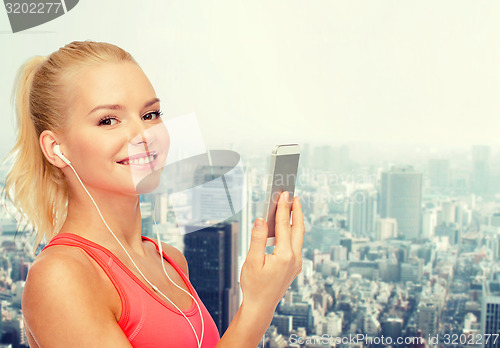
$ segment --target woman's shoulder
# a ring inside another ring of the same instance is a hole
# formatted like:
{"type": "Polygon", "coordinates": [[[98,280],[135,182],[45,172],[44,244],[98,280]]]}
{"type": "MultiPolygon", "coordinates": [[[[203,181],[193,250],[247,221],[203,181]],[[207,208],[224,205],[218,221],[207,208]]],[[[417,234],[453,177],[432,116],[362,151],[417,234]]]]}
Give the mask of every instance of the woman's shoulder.
{"type": "Polygon", "coordinates": [[[95,296],[96,287],[101,287],[100,277],[95,267],[84,252],[78,248],[62,245],[55,245],[44,250],[37,256],[28,271],[22,299],[23,311],[28,311],[38,308],[34,303],[43,304],[40,302],[47,301],[47,306],[51,300],[56,299],[62,296],[70,296],[74,298],[94,296],[96,306],[102,304],[95,296]],[[44,293],[44,297],[39,295],[44,293]]]}
{"type": "Polygon", "coordinates": [[[88,284],[89,281],[93,281],[96,276],[94,269],[87,256],[78,248],[62,245],[55,245],[42,251],[35,259],[28,272],[25,288],[26,293],[22,297],[28,297],[33,292],[43,291],[43,293],[52,292],[57,292],[66,287],[70,287],[75,290],[74,285],[79,284],[88,284]]]}
{"type": "Polygon", "coordinates": [[[89,257],[79,248],[63,245],[55,245],[44,250],[36,257],[28,272],[22,298],[23,313],[28,316],[34,316],[64,302],[67,311],[82,305],[93,307],[99,307],[103,310],[115,310],[110,299],[109,285],[102,281],[104,276],[99,273],[98,266],[93,264],[89,257]]]}
{"type": "MultiPolygon", "coordinates": [[[[48,248],[45,248],[35,259],[29,270],[28,275],[39,275],[41,274],[50,276],[57,273],[53,272],[60,272],[67,273],[65,272],[77,273],[73,270],[77,269],[81,271],[87,269],[90,265],[85,255],[77,248],[65,245],[55,245],[48,248]]],[[[84,275],[88,272],[86,272],[78,275],[84,275]]]]}
{"type": "Polygon", "coordinates": [[[85,341],[81,346],[97,346],[97,341],[121,342],[114,345],[131,347],[117,323],[113,305],[109,301],[109,296],[104,283],[99,278],[98,272],[81,249],[69,246],[57,245],[46,249],[39,254],[29,269],[22,297],[22,311],[28,329],[39,342],[45,342],[45,346],[52,346],[56,347],[69,346],[69,342],[74,343],[76,338],[85,341]]]}

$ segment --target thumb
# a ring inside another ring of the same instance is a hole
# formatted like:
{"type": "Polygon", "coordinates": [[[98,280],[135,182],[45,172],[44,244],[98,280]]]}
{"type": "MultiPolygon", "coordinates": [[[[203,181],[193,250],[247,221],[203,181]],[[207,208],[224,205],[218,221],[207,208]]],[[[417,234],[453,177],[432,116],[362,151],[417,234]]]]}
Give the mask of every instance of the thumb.
{"type": "Polygon", "coordinates": [[[255,262],[260,261],[263,265],[268,232],[267,223],[263,219],[259,218],[255,220],[253,229],[252,231],[250,245],[247,257],[247,259],[255,262]]]}

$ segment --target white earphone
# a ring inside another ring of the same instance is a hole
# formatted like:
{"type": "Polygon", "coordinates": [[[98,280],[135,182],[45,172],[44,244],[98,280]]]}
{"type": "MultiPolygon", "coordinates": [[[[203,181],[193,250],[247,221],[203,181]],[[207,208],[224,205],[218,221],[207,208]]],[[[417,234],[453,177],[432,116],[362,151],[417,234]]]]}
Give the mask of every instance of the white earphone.
{"type": "Polygon", "coordinates": [[[194,334],[198,344],[198,348],[200,348],[203,341],[204,331],[204,319],[199,305],[195,298],[187,291],[175,283],[170,277],[166,271],[163,259],[162,245],[160,239],[158,230],[156,231],[160,258],[164,273],[171,282],[178,288],[183,291],[191,297],[197,306],[200,315],[202,328],[201,333],[201,340],[198,336],[191,322],[180,308],[164,294],[153,284],[147,279],[138,267],[128,252],[106,222],[100,210],[95,201],[83,183],[76,171],[71,164],[71,162],[61,152],[59,144],[54,144],[53,148],[53,152],[71,168],[80,183],[92,201],[98,212],[104,224],[125,252],[135,267],[141,275],[151,287],[165,298],[179,311],[188,322],[194,334]]]}
{"type": "Polygon", "coordinates": [[[60,145],[58,144],[54,144],[53,149],[54,154],[56,155],[67,164],[70,165],[71,163],[62,153],[60,149],[60,145]]]}

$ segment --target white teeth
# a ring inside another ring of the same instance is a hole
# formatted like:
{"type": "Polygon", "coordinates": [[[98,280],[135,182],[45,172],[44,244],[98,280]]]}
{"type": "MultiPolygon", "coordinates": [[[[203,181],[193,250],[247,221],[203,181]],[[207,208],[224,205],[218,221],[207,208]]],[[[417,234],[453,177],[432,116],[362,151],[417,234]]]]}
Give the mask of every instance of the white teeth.
{"type": "Polygon", "coordinates": [[[148,155],[150,156],[140,158],[138,159],[134,159],[122,162],[123,165],[130,165],[128,164],[137,165],[141,165],[148,164],[154,161],[154,156],[152,155],[148,155]]]}

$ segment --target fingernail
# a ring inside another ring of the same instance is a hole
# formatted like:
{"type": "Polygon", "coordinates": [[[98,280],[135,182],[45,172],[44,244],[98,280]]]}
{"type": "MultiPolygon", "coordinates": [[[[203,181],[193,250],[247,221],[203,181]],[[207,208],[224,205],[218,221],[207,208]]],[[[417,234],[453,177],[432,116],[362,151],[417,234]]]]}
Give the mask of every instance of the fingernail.
{"type": "Polygon", "coordinates": [[[263,219],[259,218],[257,219],[256,220],[256,227],[262,227],[264,226],[264,222],[263,219]]]}
{"type": "Polygon", "coordinates": [[[287,190],[286,192],[285,190],[283,199],[287,200],[288,202],[289,194],[287,190]]]}

